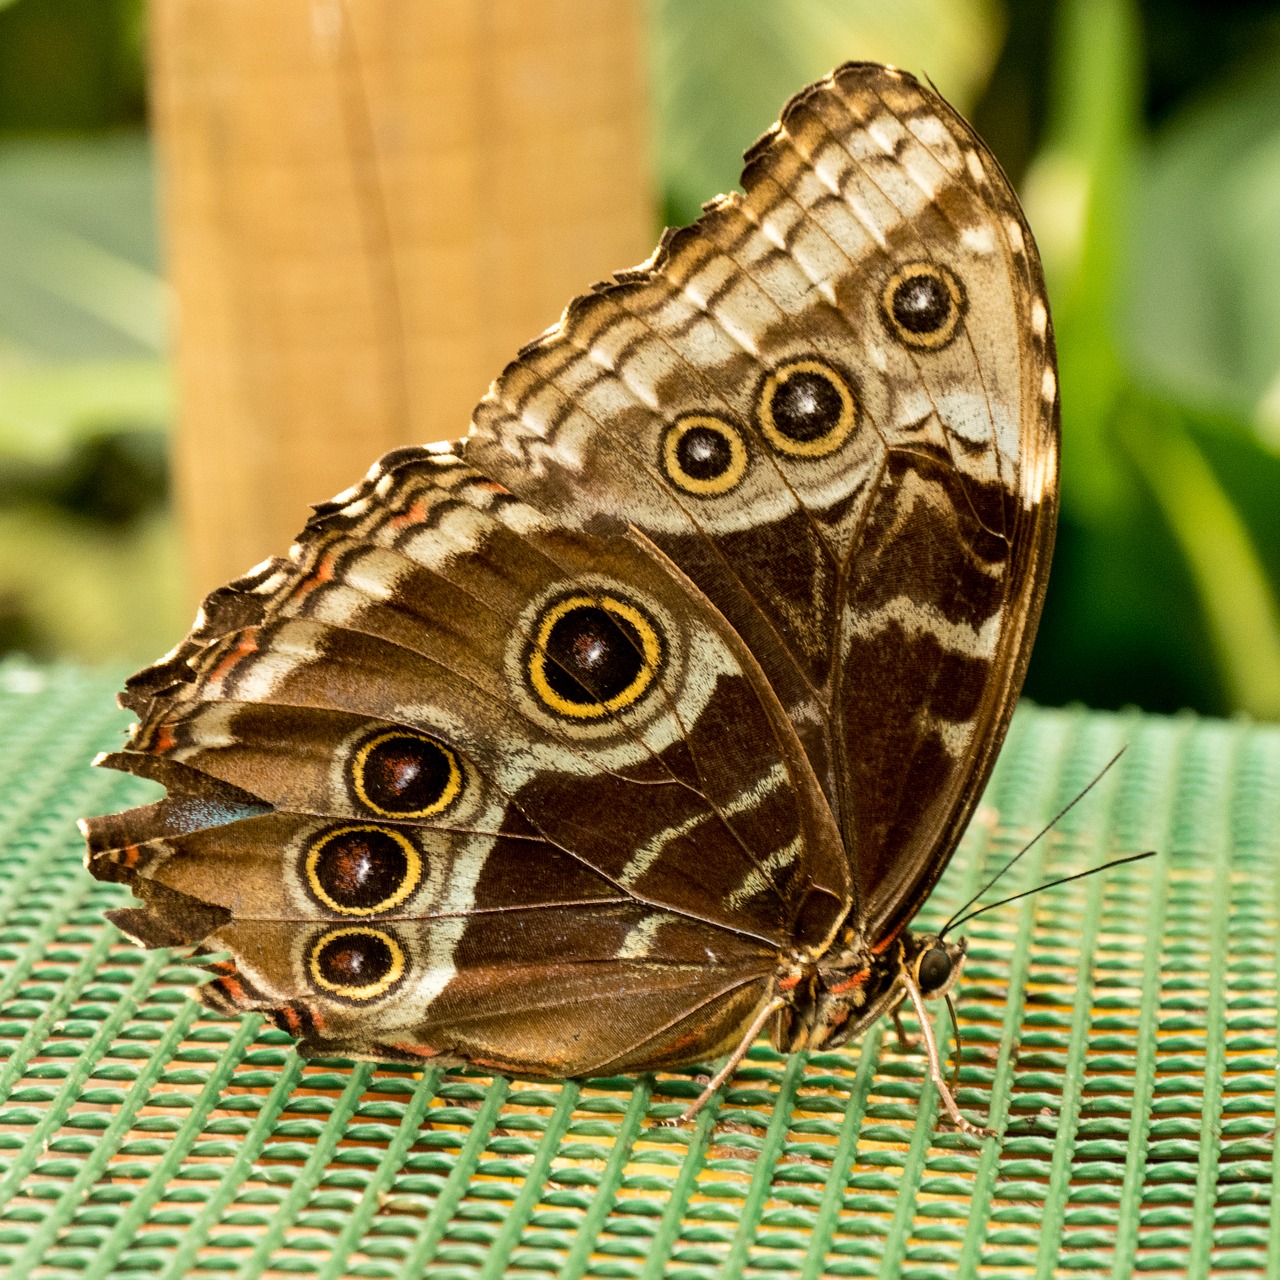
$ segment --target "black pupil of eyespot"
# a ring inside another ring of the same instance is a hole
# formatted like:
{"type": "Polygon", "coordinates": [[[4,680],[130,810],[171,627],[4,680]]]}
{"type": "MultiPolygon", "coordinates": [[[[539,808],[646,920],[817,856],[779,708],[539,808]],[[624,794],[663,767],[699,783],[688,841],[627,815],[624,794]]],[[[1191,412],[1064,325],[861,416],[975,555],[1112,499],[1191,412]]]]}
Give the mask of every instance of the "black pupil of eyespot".
{"type": "Polygon", "coordinates": [[[705,481],[720,478],[730,468],[733,458],[731,444],[725,434],[710,427],[698,426],[684,430],[676,446],[676,455],[680,466],[685,475],[695,480],[705,481]]]}
{"type": "Polygon", "coordinates": [[[435,804],[445,792],[452,775],[449,754],[438,744],[414,737],[391,737],[375,744],[366,755],[363,765],[362,783],[368,800],[379,809],[395,813],[419,812],[435,804]]]}
{"type": "Polygon", "coordinates": [[[402,846],[388,834],[376,831],[350,831],[333,836],[322,845],[315,859],[315,877],[330,899],[343,907],[358,910],[372,909],[394,895],[404,883],[409,871],[408,859],[402,846]]]}
{"type": "Polygon", "coordinates": [[[917,334],[930,334],[944,327],[949,320],[953,304],[951,293],[943,280],[931,274],[918,274],[910,277],[898,284],[893,293],[892,306],[895,319],[904,329],[917,334]]]}
{"type": "Polygon", "coordinates": [[[952,962],[946,950],[941,947],[932,947],[922,956],[919,967],[919,980],[921,988],[926,991],[936,990],[945,985],[951,974],[952,962]]]}
{"type": "Polygon", "coordinates": [[[643,669],[645,661],[640,636],[630,622],[599,606],[583,605],[571,609],[554,623],[546,642],[545,679],[555,693],[573,704],[588,705],[609,701],[629,688],[643,669]]]}
{"type": "Polygon", "coordinates": [[[330,939],[321,945],[316,961],[319,972],[329,982],[338,987],[358,987],[375,984],[387,976],[393,966],[393,955],[390,947],[384,939],[373,934],[346,934],[330,939]]]}
{"type": "Polygon", "coordinates": [[[796,372],[779,384],[772,398],[770,408],[774,424],[782,435],[797,442],[810,442],[826,436],[839,422],[843,406],[840,394],[829,378],[813,372],[796,372]]]}

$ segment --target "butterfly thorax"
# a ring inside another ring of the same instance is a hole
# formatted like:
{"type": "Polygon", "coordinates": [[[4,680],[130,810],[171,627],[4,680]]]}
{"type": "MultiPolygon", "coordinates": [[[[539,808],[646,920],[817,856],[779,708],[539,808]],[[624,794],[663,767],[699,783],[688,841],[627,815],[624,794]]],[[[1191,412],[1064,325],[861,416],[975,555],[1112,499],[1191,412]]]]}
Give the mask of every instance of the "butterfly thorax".
{"type": "Polygon", "coordinates": [[[791,1002],[780,1013],[773,1036],[775,1047],[785,1051],[839,1047],[907,999],[911,984],[926,999],[941,997],[956,983],[962,969],[966,946],[964,939],[952,943],[931,935],[905,933],[878,951],[856,942],[809,962],[792,957],[780,968],[778,991],[791,1002]]]}

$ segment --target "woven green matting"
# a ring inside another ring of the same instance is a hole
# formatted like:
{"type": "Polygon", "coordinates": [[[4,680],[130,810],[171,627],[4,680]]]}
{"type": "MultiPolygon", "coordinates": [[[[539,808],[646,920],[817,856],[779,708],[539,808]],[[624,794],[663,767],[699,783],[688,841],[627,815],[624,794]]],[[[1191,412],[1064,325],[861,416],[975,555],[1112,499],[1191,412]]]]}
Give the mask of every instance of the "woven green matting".
{"type": "Polygon", "coordinates": [[[1150,846],[1162,856],[1027,899],[975,920],[959,1006],[964,1038],[961,1106],[1004,1132],[999,1142],[934,1131],[935,1098],[917,1054],[903,1052],[882,1025],[847,1050],[784,1059],[760,1046],[692,1131],[652,1126],[697,1092],[696,1073],[576,1084],[511,1082],[478,1074],[299,1060],[285,1036],[253,1016],[236,1022],[206,1014],[184,994],[197,975],[178,958],[136,951],[100,918],[123,894],[85,875],[73,818],[149,798],[151,787],[85,765],[122,727],[104,678],[0,666],[0,1274],[16,1277],[156,1275],[419,1277],[720,1277],[1280,1274],[1280,1176],[1277,1171],[1277,855],[1280,851],[1280,730],[1209,721],[1022,710],[979,815],[923,918],[936,924],[1125,743],[1124,764],[1015,870],[1010,890],[1150,846]]]}

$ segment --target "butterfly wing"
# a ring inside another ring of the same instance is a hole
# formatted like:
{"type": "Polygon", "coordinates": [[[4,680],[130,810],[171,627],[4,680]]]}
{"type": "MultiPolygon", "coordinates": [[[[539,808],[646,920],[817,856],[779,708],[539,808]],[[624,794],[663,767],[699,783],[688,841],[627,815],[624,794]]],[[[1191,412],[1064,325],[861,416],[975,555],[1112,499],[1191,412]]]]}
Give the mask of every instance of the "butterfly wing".
{"type": "Polygon", "coordinates": [[[313,1048],[385,1056],[435,1056],[567,1074],[686,1061],[723,1048],[767,996],[780,958],[798,946],[820,952],[847,918],[873,943],[893,937],[946,863],[992,764],[1021,680],[1047,574],[1056,496],[1057,423],[1052,341],[1034,246],[991,154],[939,99],[902,73],[851,64],[797,96],[748,157],[743,195],[717,199],[694,226],[666,236],[651,261],[583,296],[495,382],[461,448],[399,451],[318,514],[289,556],[214,594],[188,641],[131,682],[126,697],[142,724],[110,765],[165,781],[170,797],[151,809],[88,823],[91,870],[129,883],[144,902],[117,917],[142,942],[229,949],[233,960],[206,992],[213,1004],[268,1009],[313,1048]]]}
{"type": "Polygon", "coordinates": [[[716,199],[694,226],[667,235],[650,261],[572,302],[560,322],[507,368],[477,412],[467,455],[484,471],[568,525],[598,530],[638,527],[676,561],[746,640],[789,714],[844,834],[860,927],[869,941],[886,941],[904,926],[946,864],[991,769],[1021,684],[1045,588],[1056,514],[1058,426],[1054,349],[1040,268],[1029,230],[999,165],[974,133],[940,98],[901,71],[851,63],[797,95],[747,157],[742,193],[716,199]]]}
{"type": "Polygon", "coordinates": [[[699,1057],[716,1050],[762,999],[802,917],[834,932],[850,891],[835,829],[789,724],[742,642],[688,581],[642,539],[562,529],[447,451],[402,450],[374,470],[363,485],[318,513],[290,554],[210,597],[196,629],[170,658],[132,679],[125,700],[142,718],[127,747],[104,763],[165,782],[170,796],[151,808],[87,823],[91,871],[129,884],[144,903],[114,917],[139,941],[231,951],[231,965],[205,992],[213,1004],[270,1010],[313,1048],[375,1056],[436,1056],[570,1074],[699,1057]]]}

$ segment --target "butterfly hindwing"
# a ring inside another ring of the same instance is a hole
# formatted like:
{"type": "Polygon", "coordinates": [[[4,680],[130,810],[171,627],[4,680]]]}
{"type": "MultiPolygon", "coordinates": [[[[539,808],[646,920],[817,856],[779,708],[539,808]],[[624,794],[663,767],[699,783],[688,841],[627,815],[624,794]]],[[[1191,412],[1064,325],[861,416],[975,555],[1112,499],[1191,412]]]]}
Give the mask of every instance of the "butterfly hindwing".
{"type": "MultiPolygon", "coordinates": [[[[584,1011],[605,955],[661,1020],[619,1022],[599,1003],[581,1031],[594,1062],[621,1060],[641,1042],[664,1054],[675,978],[645,996],[677,937],[699,941],[702,970],[681,979],[716,1044],[720,1014],[760,990],[801,914],[834,930],[848,897],[837,837],[788,723],[742,642],[675,569],[642,540],[557,529],[449,453],[423,453],[410,465],[398,454],[373,485],[318,515],[290,555],[211,601],[181,660],[191,679],[176,681],[171,662],[134,679],[131,698],[143,719],[129,746],[106,763],[169,780],[171,797],[144,814],[89,822],[90,864],[100,875],[130,882],[150,914],[125,913],[120,923],[141,939],[230,949],[236,968],[208,996],[234,989],[250,1007],[306,1009],[313,1039],[365,1053],[376,1028],[382,1044],[459,1043],[452,1020],[483,969],[496,982],[502,946],[521,945],[531,975],[543,961],[530,940],[573,933],[584,956],[561,950],[549,984],[584,1011]],[[404,960],[394,987],[354,1002],[317,978],[315,955],[335,937],[353,964],[361,946],[404,960]]],[[[685,1027],[685,1052],[698,1056],[709,1042],[685,1027]]],[[[489,1018],[507,1006],[495,988],[483,1004],[489,1018]]]]}

